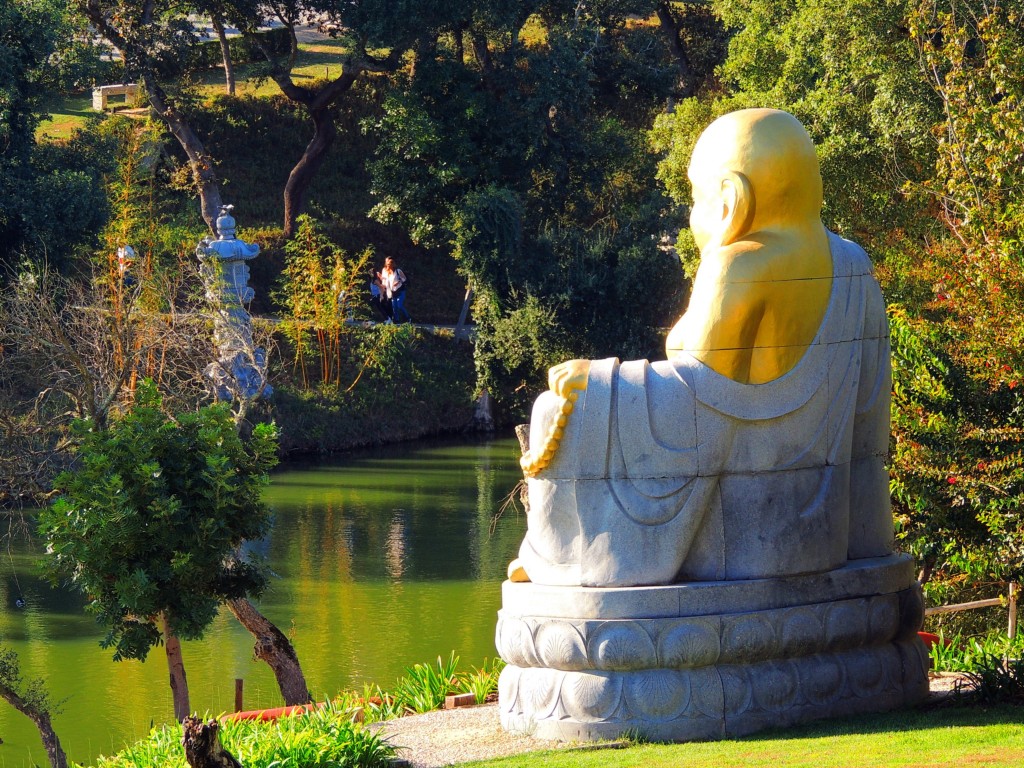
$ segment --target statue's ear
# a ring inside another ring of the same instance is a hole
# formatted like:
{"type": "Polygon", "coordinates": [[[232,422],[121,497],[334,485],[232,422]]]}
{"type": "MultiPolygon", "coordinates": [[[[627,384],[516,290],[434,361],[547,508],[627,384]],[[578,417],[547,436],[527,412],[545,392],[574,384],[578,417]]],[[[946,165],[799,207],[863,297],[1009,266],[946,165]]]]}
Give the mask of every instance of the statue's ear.
{"type": "Polygon", "coordinates": [[[723,229],[721,240],[721,245],[728,245],[736,241],[748,233],[754,217],[755,209],[755,201],[752,187],[747,177],[742,173],[731,171],[726,171],[721,182],[721,196],[724,210],[723,229]]]}

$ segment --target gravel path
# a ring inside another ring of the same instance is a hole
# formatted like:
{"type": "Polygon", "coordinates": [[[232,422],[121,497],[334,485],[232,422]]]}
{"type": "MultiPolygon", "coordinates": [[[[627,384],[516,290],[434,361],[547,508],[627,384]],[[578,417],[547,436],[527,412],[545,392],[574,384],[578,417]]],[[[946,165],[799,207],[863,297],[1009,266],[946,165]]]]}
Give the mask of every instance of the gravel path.
{"type": "Polygon", "coordinates": [[[380,728],[397,750],[397,756],[414,768],[438,768],[458,763],[490,759],[537,750],[565,747],[566,743],[535,739],[530,736],[510,733],[501,728],[497,704],[487,704],[480,706],[436,711],[421,715],[408,716],[380,723],[380,728]]]}
{"type": "MultiPolygon", "coordinates": [[[[524,734],[510,734],[500,727],[497,703],[482,706],[436,711],[421,715],[409,716],[383,722],[377,725],[397,749],[399,758],[408,762],[411,768],[440,768],[459,763],[490,759],[539,750],[562,749],[593,749],[594,745],[584,745],[537,739],[524,734]]],[[[959,675],[944,674],[930,678],[932,695],[937,696],[951,689],[959,675]]],[[[619,746],[613,742],[607,746],[619,746]]]]}

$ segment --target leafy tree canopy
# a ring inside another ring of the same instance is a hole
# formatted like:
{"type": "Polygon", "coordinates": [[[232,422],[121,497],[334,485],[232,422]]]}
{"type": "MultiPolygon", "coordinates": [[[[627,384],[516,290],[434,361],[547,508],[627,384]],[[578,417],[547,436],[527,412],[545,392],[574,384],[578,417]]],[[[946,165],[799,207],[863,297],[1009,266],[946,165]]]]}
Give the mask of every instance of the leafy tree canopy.
{"type": "Polygon", "coordinates": [[[41,7],[23,0],[0,4],[0,264],[13,262],[17,251],[27,237],[30,230],[31,188],[35,178],[30,162],[34,144],[34,131],[38,121],[33,80],[35,74],[53,50],[54,41],[47,23],[49,17],[41,7]]]}
{"type": "Polygon", "coordinates": [[[934,223],[919,213],[928,200],[919,185],[932,174],[936,148],[929,132],[939,117],[940,101],[921,75],[917,47],[907,25],[907,13],[914,0],[825,0],[811,3],[792,3],[773,0],[715,0],[714,7],[724,24],[736,30],[720,72],[724,91],[713,98],[685,101],[674,113],[658,117],[654,141],[669,155],[659,174],[674,198],[685,203],[689,194],[685,171],[695,139],[712,119],[731,110],[753,106],[774,107],[794,113],[807,128],[818,149],[825,186],[825,221],[831,228],[854,237],[876,252],[892,245],[894,233],[934,229],[934,223]]]}
{"type": "Polygon", "coordinates": [[[1024,403],[1019,385],[1024,380],[1021,221],[1024,66],[1024,19],[1014,4],[968,0],[834,0],[777,3],[773,0],[714,0],[722,22],[736,30],[720,73],[722,91],[683,101],[673,115],[659,116],[652,137],[665,156],[658,173],[675,199],[684,204],[690,197],[685,172],[697,136],[716,116],[736,108],[765,105],[789,110],[803,121],[817,144],[825,186],[825,223],[865,244],[876,260],[890,307],[894,371],[892,489],[900,537],[919,558],[924,578],[935,577],[937,593],[953,584],[980,584],[1020,578],[1024,548],[1020,510],[1024,499],[1024,403]]]}
{"type": "Polygon", "coordinates": [[[247,445],[238,438],[228,405],[218,404],[172,418],[165,414],[151,384],[139,388],[134,408],[107,430],[93,429],[89,421],[79,423],[80,444],[75,468],[57,478],[61,498],[40,516],[40,531],[47,541],[49,573],[54,580],[67,580],[89,598],[88,608],[109,631],[102,645],[114,648],[114,659],[144,659],[161,637],[157,619],[163,613],[177,637],[198,639],[214,618],[221,602],[262,592],[267,578],[259,563],[236,557],[242,542],[262,538],[270,528],[270,513],[260,498],[270,468],[275,464],[276,432],[272,425],[258,425],[247,445]]]}

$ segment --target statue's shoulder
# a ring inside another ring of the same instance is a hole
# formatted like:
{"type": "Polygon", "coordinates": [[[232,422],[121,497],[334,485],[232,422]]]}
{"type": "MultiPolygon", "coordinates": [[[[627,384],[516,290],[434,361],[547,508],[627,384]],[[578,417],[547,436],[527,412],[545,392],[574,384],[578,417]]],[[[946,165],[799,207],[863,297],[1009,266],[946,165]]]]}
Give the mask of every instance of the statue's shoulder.
{"type": "Polygon", "coordinates": [[[796,277],[819,276],[822,266],[816,254],[821,253],[810,244],[802,232],[780,229],[753,233],[745,239],[720,249],[726,282],[737,283],[751,283],[762,287],[767,283],[779,281],[789,281],[796,277]]]}
{"type": "Polygon", "coordinates": [[[864,249],[857,243],[828,230],[827,232],[833,259],[835,275],[839,277],[846,276],[874,275],[873,265],[870,258],[864,249]]]}

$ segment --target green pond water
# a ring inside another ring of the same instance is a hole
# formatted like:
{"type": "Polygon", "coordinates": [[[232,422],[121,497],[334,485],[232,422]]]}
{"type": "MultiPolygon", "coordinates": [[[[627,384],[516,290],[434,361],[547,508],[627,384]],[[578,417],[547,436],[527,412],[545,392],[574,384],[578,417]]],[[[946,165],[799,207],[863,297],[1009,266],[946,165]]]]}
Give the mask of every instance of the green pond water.
{"type": "MultiPolygon", "coordinates": [[[[509,510],[494,524],[494,516],[521,476],[514,438],[469,444],[448,442],[418,443],[350,455],[324,463],[285,466],[273,475],[267,498],[275,513],[275,529],[266,540],[249,545],[265,555],[276,577],[259,606],[293,640],[311,690],[319,697],[375,681],[386,689],[413,663],[431,661],[454,650],[467,670],[494,656],[494,628],[505,570],[525,530],[525,517],[509,510]]],[[[16,536],[0,554],[0,639],[19,653],[25,677],[44,677],[53,697],[64,702],[54,725],[70,759],[88,764],[99,754],[110,754],[173,717],[163,648],[155,648],[146,662],[116,662],[97,643],[104,633],[84,611],[81,597],[50,588],[35,567],[42,554],[41,544],[16,536]]],[[[201,641],[182,644],[193,709],[216,714],[233,709],[235,678],[243,678],[246,710],[282,704],[270,668],[252,660],[252,637],[224,610],[201,641]]],[[[0,701],[0,766],[47,764],[37,733],[27,719],[0,701]]]]}

